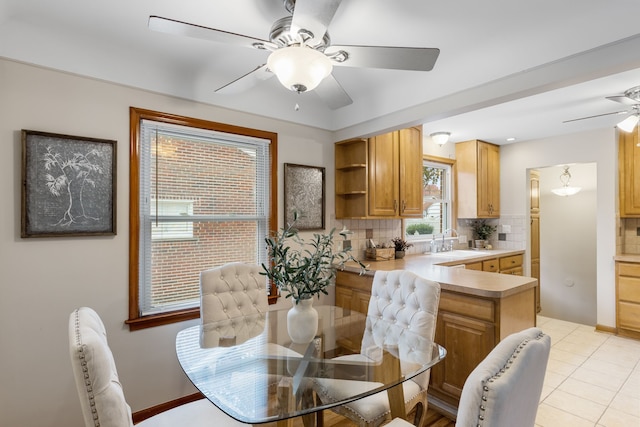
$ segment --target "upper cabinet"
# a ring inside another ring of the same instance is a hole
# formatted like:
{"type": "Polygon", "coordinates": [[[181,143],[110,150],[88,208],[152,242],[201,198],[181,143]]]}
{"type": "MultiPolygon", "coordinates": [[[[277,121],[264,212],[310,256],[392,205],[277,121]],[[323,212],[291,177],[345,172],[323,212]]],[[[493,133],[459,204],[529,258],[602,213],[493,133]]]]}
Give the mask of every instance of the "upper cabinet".
{"type": "Polygon", "coordinates": [[[335,146],[335,200],[336,218],[366,218],[367,214],[368,192],[367,166],[368,158],[368,143],[367,139],[355,139],[336,143],[335,146]]]}
{"type": "Polygon", "coordinates": [[[400,209],[400,216],[405,217],[413,217],[422,218],[423,214],[423,148],[422,127],[413,127],[398,131],[399,137],[399,163],[400,167],[399,174],[399,198],[401,202],[400,209]]]}
{"type": "Polygon", "coordinates": [[[619,204],[620,217],[633,218],[640,218],[640,147],[637,146],[638,142],[638,136],[637,132],[625,133],[620,131],[619,140],[619,204]]]}
{"type": "Polygon", "coordinates": [[[336,218],[383,218],[422,217],[422,132],[420,127],[416,127],[392,132],[370,138],[345,141],[337,143],[335,147],[336,175],[336,218]]]}
{"type": "Polygon", "coordinates": [[[499,146],[478,140],[472,140],[455,144],[457,175],[457,186],[458,218],[496,218],[500,216],[500,181],[499,146]]]}

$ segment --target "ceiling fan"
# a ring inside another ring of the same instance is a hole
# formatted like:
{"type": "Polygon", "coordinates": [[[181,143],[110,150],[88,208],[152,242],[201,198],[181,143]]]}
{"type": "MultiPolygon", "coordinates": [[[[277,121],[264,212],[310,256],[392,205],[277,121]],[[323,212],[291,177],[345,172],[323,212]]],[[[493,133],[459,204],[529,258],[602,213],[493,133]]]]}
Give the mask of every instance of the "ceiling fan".
{"type": "Polygon", "coordinates": [[[284,87],[299,93],[314,90],[327,104],[331,109],[338,109],[354,102],[331,73],[333,66],[338,66],[423,71],[431,71],[439,54],[439,48],[373,46],[335,45],[331,43],[328,28],[342,0],[283,0],[285,9],[292,15],[277,20],[272,26],[269,35],[269,40],[265,40],[157,16],[150,16],[148,25],[151,30],[179,35],[189,36],[207,40],[261,50],[269,54],[266,62],[217,89],[218,93],[231,92],[246,88],[275,74],[284,87]]]}
{"type": "Polygon", "coordinates": [[[610,115],[618,115],[627,114],[627,117],[616,125],[618,128],[626,132],[630,132],[633,130],[640,120],[640,86],[636,86],[627,90],[621,95],[608,96],[607,99],[627,105],[631,106],[631,110],[624,110],[585,117],[564,121],[564,123],[593,118],[610,115]]]}

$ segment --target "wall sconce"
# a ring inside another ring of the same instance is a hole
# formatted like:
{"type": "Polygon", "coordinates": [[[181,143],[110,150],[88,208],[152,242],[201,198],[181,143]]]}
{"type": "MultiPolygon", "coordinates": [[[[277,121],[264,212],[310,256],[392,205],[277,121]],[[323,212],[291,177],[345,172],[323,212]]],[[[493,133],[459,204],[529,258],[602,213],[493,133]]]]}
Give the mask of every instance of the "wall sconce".
{"type": "Polygon", "coordinates": [[[451,132],[434,132],[436,133],[431,133],[430,136],[435,143],[441,146],[447,143],[451,134],[449,133],[451,132]]]}
{"type": "Polygon", "coordinates": [[[569,166],[564,166],[564,172],[560,176],[560,180],[562,184],[562,187],[550,190],[555,194],[559,196],[569,196],[577,194],[581,189],[581,187],[574,187],[569,185],[570,180],[572,175],[569,172],[569,166]]]}

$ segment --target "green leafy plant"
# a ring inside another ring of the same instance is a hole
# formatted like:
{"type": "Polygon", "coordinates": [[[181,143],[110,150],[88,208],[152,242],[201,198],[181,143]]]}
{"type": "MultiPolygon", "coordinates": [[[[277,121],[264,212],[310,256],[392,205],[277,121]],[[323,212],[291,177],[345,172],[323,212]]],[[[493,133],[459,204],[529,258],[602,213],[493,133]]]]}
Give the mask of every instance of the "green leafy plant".
{"type": "Polygon", "coordinates": [[[443,171],[444,170],[440,168],[430,167],[425,166],[423,169],[423,187],[426,187],[431,184],[436,184],[440,182],[443,171]]]}
{"type": "Polygon", "coordinates": [[[406,234],[409,235],[414,235],[416,231],[420,234],[432,234],[433,232],[434,227],[430,224],[424,223],[418,223],[416,224],[411,224],[406,227],[406,234]]]}
{"type": "Polygon", "coordinates": [[[478,240],[488,240],[491,235],[496,231],[497,227],[486,223],[486,220],[482,219],[483,220],[476,220],[471,222],[470,224],[474,234],[474,238],[478,240]]]}
{"type": "Polygon", "coordinates": [[[396,237],[392,239],[392,241],[395,247],[395,251],[404,251],[409,248],[413,246],[413,244],[406,241],[399,237],[396,237]]]}
{"type": "Polygon", "coordinates": [[[334,252],[333,247],[334,229],[328,234],[314,233],[311,241],[306,242],[299,236],[298,231],[294,226],[299,214],[295,211],[293,222],[273,235],[265,238],[269,260],[269,265],[262,264],[263,271],[259,274],[265,275],[284,293],[286,298],[293,298],[297,304],[301,300],[308,299],[321,294],[328,294],[326,288],[332,284],[335,277],[337,268],[343,268],[346,261],[352,261],[360,265],[360,275],[367,270],[366,266],[352,255],[350,247],[334,252]]]}

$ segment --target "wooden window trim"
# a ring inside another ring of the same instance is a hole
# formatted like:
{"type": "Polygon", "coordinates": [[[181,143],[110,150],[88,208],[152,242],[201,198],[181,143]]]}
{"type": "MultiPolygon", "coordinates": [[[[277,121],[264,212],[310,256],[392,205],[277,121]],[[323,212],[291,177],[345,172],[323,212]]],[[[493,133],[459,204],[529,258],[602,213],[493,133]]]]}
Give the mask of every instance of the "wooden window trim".
{"type": "MultiPolygon", "coordinates": [[[[265,139],[270,140],[270,207],[269,230],[277,230],[277,133],[253,129],[149,110],[134,107],[130,107],[130,177],[129,200],[129,315],[125,323],[129,325],[131,331],[199,318],[200,314],[199,308],[195,308],[145,316],[140,316],[139,305],[139,198],[140,173],[139,163],[140,151],[140,121],[144,119],[178,125],[265,139]]],[[[278,295],[277,288],[272,284],[268,303],[272,304],[277,301],[278,295]]]]}
{"type": "MultiPolygon", "coordinates": [[[[451,226],[454,228],[457,223],[457,184],[456,180],[457,174],[456,159],[452,159],[448,158],[430,155],[423,155],[423,160],[446,164],[450,165],[451,169],[451,183],[450,181],[451,189],[451,207],[452,211],[451,226]]],[[[402,226],[404,227],[404,223],[402,226]]]]}

